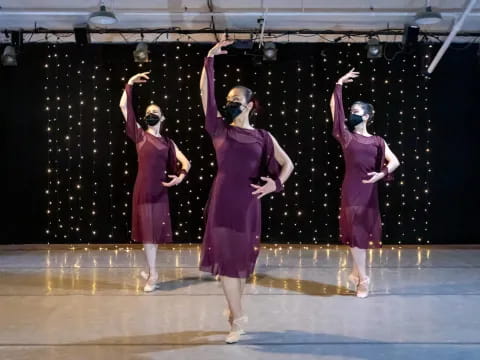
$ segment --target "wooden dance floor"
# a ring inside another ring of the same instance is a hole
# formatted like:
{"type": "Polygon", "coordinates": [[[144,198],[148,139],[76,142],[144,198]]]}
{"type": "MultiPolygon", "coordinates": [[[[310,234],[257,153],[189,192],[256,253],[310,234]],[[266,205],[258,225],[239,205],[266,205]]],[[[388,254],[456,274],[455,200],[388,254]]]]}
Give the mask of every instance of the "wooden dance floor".
{"type": "Polygon", "coordinates": [[[145,265],[142,248],[109,245],[84,247],[78,246],[0,246],[0,359],[110,359],[116,360],[129,359],[259,360],[268,359],[369,359],[420,359],[453,360],[480,359],[480,246],[387,247],[370,252],[367,259],[372,280],[371,296],[366,299],[355,298],[346,281],[351,265],[346,247],[263,245],[254,276],[248,282],[244,299],[249,321],[246,334],[238,344],[228,345],[223,342],[229,327],[223,313],[226,305],[219,282],[212,277],[197,270],[200,254],[198,245],[161,247],[158,256],[160,278],[157,291],[147,294],[142,293],[144,281],[138,275],[145,265]]]}

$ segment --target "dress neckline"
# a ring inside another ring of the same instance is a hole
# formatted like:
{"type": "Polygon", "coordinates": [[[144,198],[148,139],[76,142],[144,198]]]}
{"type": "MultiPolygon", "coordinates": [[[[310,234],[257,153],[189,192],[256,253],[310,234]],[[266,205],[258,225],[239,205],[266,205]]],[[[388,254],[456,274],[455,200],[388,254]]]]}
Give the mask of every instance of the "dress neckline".
{"type": "Polygon", "coordinates": [[[245,128],[237,126],[232,125],[228,125],[232,128],[240,129],[243,130],[252,131],[256,131],[259,129],[253,128],[245,128]]]}
{"type": "Polygon", "coordinates": [[[361,136],[367,138],[371,138],[375,136],[376,135],[368,135],[370,136],[363,135],[359,133],[355,132],[352,132],[353,134],[361,136]]]}
{"type": "Polygon", "coordinates": [[[158,139],[162,139],[164,137],[161,135],[157,136],[150,133],[151,132],[145,131],[146,133],[153,137],[158,139]]]}

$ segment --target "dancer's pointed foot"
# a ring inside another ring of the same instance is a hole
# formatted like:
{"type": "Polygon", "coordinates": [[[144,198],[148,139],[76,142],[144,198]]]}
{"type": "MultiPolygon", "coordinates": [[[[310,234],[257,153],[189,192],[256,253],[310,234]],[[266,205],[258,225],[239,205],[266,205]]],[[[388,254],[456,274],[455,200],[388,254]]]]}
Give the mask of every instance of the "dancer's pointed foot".
{"type": "MultiPolygon", "coordinates": [[[[158,274],[152,274],[148,276],[147,281],[144,287],[144,292],[151,292],[155,290],[157,286],[158,276],[158,274]]],[[[143,275],[142,276],[143,278],[143,275]]]]}
{"type": "Polygon", "coordinates": [[[231,331],[230,331],[225,340],[226,343],[229,344],[237,343],[239,340],[241,335],[245,334],[245,332],[243,328],[247,323],[249,318],[245,315],[241,317],[236,319],[234,319],[233,318],[231,331]]]}
{"type": "Polygon", "coordinates": [[[370,278],[367,277],[358,283],[357,291],[356,296],[360,298],[364,298],[368,297],[369,293],[370,278]]]}

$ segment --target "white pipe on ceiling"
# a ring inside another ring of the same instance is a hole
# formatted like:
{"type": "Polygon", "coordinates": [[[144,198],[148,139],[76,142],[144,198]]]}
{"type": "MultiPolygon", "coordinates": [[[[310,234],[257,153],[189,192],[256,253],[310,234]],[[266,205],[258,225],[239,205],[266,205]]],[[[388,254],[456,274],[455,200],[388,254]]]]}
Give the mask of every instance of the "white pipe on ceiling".
{"type": "Polygon", "coordinates": [[[459,20],[455,23],[450,33],[445,41],[435,56],[428,68],[427,71],[428,74],[431,74],[446,51],[453,40],[455,36],[460,29],[467,16],[471,11],[477,0],[470,0],[469,4],[468,4],[459,20]]]}

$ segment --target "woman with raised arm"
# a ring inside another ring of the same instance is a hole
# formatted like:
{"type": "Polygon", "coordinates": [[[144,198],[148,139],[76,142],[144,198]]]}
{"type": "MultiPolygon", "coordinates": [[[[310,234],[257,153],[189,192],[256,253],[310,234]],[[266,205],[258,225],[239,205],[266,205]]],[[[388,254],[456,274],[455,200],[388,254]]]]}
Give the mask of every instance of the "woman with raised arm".
{"type": "Polygon", "coordinates": [[[205,60],[200,83],[201,95],[205,116],[205,128],[212,139],[216,154],[218,169],[210,194],[205,213],[206,217],[206,227],[203,240],[200,270],[219,275],[230,312],[229,321],[231,327],[230,332],[226,338],[226,343],[236,343],[244,332],[243,327],[248,320],[242,306],[242,296],[246,280],[253,273],[259,251],[261,230],[261,198],[265,195],[283,190],[283,185],[293,171],[293,163],[275,139],[268,131],[254,128],[250,123],[250,117],[255,110],[256,102],[250,89],[240,86],[232,87],[227,96],[224,117],[219,114],[215,97],[214,74],[214,57],[227,52],[221,48],[232,43],[231,41],[221,41],[210,50],[205,60]]]}
{"type": "Polygon", "coordinates": [[[168,192],[168,188],[177,185],[183,181],[190,168],[190,163],[173,141],[161,133],[161,127],[166,118],[157,104],[151,104],[146,109],[145,116],[146,130],[144,130],[137,121],[132,102],[132,91],[135,83],[144,83],[149,79],[148,72],[136,74],[129,79],[122,96],[119,105],[126,122],[126,132],[129,138],[135,143],[138,159],[138,170],[133,192],[132,211],[132,240],[143,243],[149,272],[142,271],[141,275],[146,281],[143,291],[148,292],[155,290],[158,274],[156,268],[156,258],[158,244],[172,242],[172,236],[168,192]],[[177,167],[180,161],[181,168],[177,167]]]}
{"type": "Polygon", "coordinates": [[[370,248],[378,248],[382,246],[381,215],[380,217],[377,183],[380,179],[389,180],[393,171],[399,166],[399,162],[382,137],[371,135],[367,130],[367,124],[372,121],[374,113],[373,105],[358,100],[351,105],[349,117],[346,121],[342,100],[342,85],[353,81],[360,74],[353,69],[338,80],[330,104],[333,121],[333,135],[341,145],[345,163],[345,174],[341,190],[340,237],[342,243],[349,246],[353,259],[353,270],[347,279],[354,284],[357,297],[364,298],[368,296],[370,280],[366,272],[366,250],[370,248]]]}

